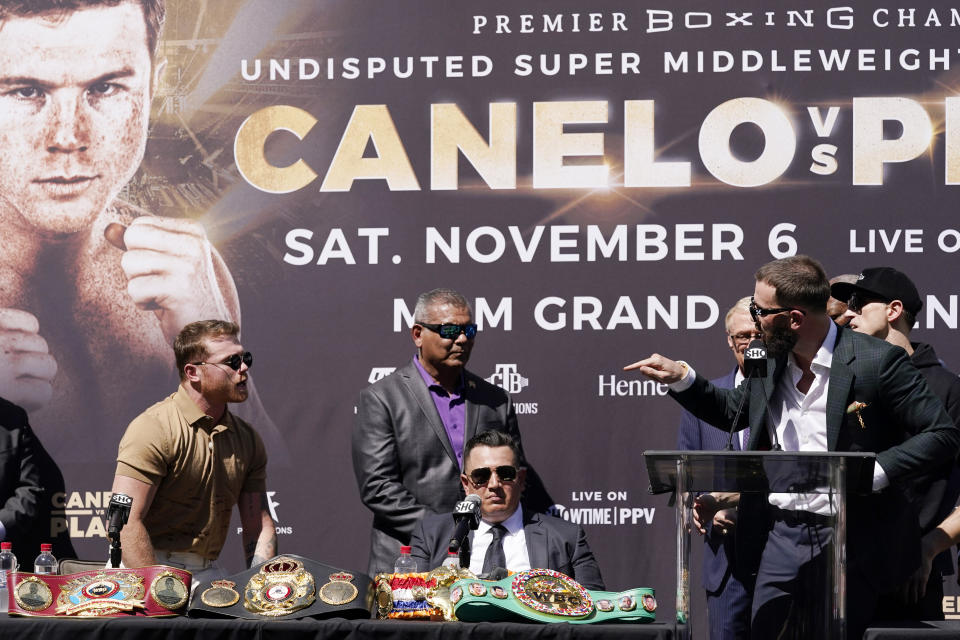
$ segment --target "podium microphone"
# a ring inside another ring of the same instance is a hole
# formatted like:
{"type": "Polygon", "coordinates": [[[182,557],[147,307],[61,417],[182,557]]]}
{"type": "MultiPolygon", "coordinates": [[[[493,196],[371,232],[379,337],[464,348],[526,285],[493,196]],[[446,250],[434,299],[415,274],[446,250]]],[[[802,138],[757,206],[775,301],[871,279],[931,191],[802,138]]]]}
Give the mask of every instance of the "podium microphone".
{"type": "Polygon", "coordinates": [[[765,378],[767,375],[767,352],[765,344],[761,339],[754,339],[749,344],[744,353],[744,376],[747,378],[756,377],[765,378]]]}
{"type": "Polygon", "coordinates": [[[454,509],[453,516],[456,523],[456,528],[453,536],[450,540],[448,549],[449,551],[458,553],[468,535],[470,530],[476,530],[480,522],[480,512],[481,498],[474,494],[469,494],[464,500],[457,503],[454,509]]]}
{"type": "Polygon", "coordinates": [[[108,536],[111,542],[110,555],[111,564],[112,568],[119,568],[122,554],[120,542],[120,532],[128,520],[132,503],[132,498],[125,494],[119,493],[115,493],[110,500],[107,513],[108,523],[108,536]]]}
{"type": "Polygon", "coordinates": [[[734,430],[739,421],[745,402],[751,391],[751,386],[753,379],[758,378],[763,386],[768,372],[767,365],[767,351],[764,341],[758,338],[751,341],[744,352],[743,371],[745,382],[735,416],[730,428],[726,450],[734,450],[733,443],[734,430]]]}

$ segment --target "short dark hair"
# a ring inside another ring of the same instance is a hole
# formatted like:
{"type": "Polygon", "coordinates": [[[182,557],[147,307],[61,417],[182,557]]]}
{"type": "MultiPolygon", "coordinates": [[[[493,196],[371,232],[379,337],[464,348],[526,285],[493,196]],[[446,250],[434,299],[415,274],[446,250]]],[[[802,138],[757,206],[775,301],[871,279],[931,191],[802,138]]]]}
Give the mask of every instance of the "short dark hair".
{"type": "Polygon", "coordinates": [[[910,311],[903,307],[902,313],[902,317],[906,325],[906,333],[910,333],[912,330],[916,321],[916,314],[910,311]]]}
{"type": "Polygon", "coordinates": [[[235,337],[239,335],[239,326],[233,322],[221,320],[204,320],[191,323],[183,327],[175,339],[173,345],[176,364],[181,382],[185,379],[184,366],[192,362],[201,361],[208,356],[205,340],[228,336],[235,337]]]}
{"type": "Polygon", "coordinates": [[[826,312],[826,305],[830,295],[830,285],[825,271],[818,261],[806,255],[797,255],[769,262],[760,267],[755,274],[756,281],[765,283],[775,288],[777,304],[788,307],[793,307],[813,312],[826,312]]]}
{"type": "MultiPolygon", "coordinates": [[[[111,6],[119,5],[128,0],[0,0],[0,22],[11,16],[23,17],[46,14],[60,14],[64,15],[84,8],[102,5],[111,6]]],[[[129,0],[139,4],[143,11],[146,29],[148,48],[152,55],[156,54],[158,44],[165,16],[165,0],[129,0]]]]}
{"type": "Polygon", "coordinates": [[[492,447],[510,447],[514,457],[514,462],[518,467],[523,465],[522,457],[516,439],[509,434],[496,430],[488,430],[478,434],[466,442],[464,446],[463,455],[464,467],[473,449],[479,446],[492,447]]]}
{"type": "Polygon", "coordinates": [[[447,288],[439,288],[420,294],[417,299],[414,311],[414,322],[428,322],[429,310],[436,306],[447,304],[457,308],[468,309],[472,317],[472,308],[464,296],[455,290],[447,288]]]}

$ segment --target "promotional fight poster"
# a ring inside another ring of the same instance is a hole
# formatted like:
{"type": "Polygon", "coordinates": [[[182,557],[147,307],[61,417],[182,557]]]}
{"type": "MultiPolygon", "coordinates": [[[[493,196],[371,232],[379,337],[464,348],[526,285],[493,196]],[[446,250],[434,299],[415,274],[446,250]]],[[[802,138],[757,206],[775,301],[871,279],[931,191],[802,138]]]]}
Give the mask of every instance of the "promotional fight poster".
{"type": "MultiPolygon", "coordinates": [[[[268,499],[282,550],[363,571],[372,516],[359,501],[349,442],[359,390],[409,362],[416,352],[409,336],[416,294],[438,287],[456,288],[470,299],[479,329],[469,369],[512,394],[525,450],[555,502],[552,513],[584,526],[610,589],[652,585],[669,612],[675,579],[674,512],[666,497],[650,495],[642,451],[675,448],[680,409],[663,387],[621,368],[653,352],[688,361],[707,377],[721,376],[734,365],[723,328],[725,311],[754,288],[753,271],[769,260],[804,252],[820,260],[830,276],[890,265],[910,275],[925,302],[913,335],[934,345],[947,368],[959,369],[957,266],[960,247],[960,7],[941,2],[899,3],[623,2],[266,1],[168,0],[155,56],[129,56],[78,27],[42,57],[28,39],[13,49],[0,27],[0,54],[19,65],[60,65],[66,78],[110,61],[127,70],[121,79],[105,78],[91,99],[107,104],[116,81],[126,83],[126,99],[85,118],[56,107],[38,122],[36,95],[6,80],[0,110],[0,231],[3,235],[0,394],[27,409],[36,434],[62,475],[63,489],[50,495],[50,537],[67,537],[82,558],[104,557],[106,511],[120,438],[130,419],[177,388],[171,340],[187,322],[216,316],[240,322],[244,347],[255,353],[250,399],[235,410],[259,430],[269,453],[268,499]],[[98,144],[98,168],[54,176],[43,173],[43,153],[98,144]]],[[[236,522],[221,557],[226,566],[242,567],[236,522]]]]}

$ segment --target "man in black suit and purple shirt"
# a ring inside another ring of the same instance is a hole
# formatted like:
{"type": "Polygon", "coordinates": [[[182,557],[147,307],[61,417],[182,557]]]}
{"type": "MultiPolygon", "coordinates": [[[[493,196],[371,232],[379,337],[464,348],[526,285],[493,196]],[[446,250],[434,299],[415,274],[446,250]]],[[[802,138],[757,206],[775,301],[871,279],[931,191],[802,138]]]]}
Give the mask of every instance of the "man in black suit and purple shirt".
{"type": "MultiPolygon", "coordinates": [[[[501,430],[515,438],[525,465],[515,409],[507,392],[465,369],[478,331],[468,302],[458,291],[440,288],[419,295],[416,305],[411,336],[417,352],[412,361],[360,392],[352,439],[353,467],[362,501],[373,513],[368,571],[370,575],[391,570],[402,545],[407,545],[414,527],[421,518],[432,513],[449,514],[464,494],[458,480],[462,468],[464,442],[486,430],[501,430]]],[[[553,503],[530,465],[524,502],[533,511],[543,511],[553,503]]]]}

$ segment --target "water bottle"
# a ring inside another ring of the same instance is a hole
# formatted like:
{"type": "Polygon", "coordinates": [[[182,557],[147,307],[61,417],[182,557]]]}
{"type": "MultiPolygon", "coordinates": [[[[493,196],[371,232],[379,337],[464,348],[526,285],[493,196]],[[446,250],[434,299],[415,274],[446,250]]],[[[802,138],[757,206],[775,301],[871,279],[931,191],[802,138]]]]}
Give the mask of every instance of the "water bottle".
{"type": "Polygon", "coordinates": [[[441,566],[451,569],[455,572],[459,571],[461,567],[459,553],[452,551],[448,551],[447,557],[443,561],[441,566]]]}
{"type": "Polygon", "coordinates": [[[12,551],[12,543],[3,541],[0,545],[0,587],[6,587],[7,581],[7,575],[9,572],[16,571],[18,566],[16,558],[12,551]]]}
{"type": "Polygon", "coordinates": [[[394,567],[394,573],[398,574],[407,573],[413,573],[418,572],[416,560],[411,557],[411,546],[401,546],[401,552],[399,557],[395,560],[394,567]]]}
{"type": "Polygon", "coordinates": [[[49,543],[43,543],[41,546],[41,552],[34,561],[34,574],[58,574],[58,562],[51,552],[53,546],[49,543]]]}
{"type": "Polygon", "coordinates": [[[9,542],[4,542],[0,544],[0,612],[4,612],[8,611],[8,593],[7,584],[8,572],[16,571],[18,567],[16,558],[12,551],[12,544],[9,542]]]}

